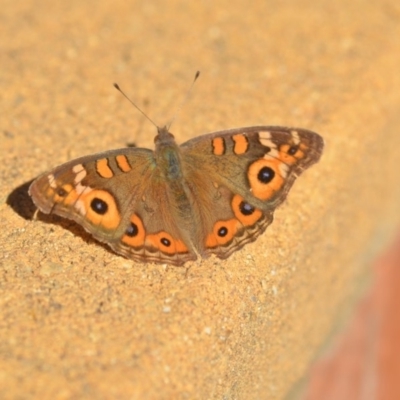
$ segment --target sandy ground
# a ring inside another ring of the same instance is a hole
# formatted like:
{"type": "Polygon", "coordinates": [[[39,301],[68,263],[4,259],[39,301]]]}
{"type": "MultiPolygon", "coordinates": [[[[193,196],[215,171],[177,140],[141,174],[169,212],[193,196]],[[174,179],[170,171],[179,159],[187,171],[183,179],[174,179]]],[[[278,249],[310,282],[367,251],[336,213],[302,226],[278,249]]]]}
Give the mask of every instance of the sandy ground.
{"type": "Polygon", "coordinates": [[[4,398],[79,399],[282,399],[305,374],[310,363],[366,285],[371,260],[391,239],[400,221],[399,127],[400,77],[400,9],[395,1],[357,1],[239,2],[131,1],[13,2],[5,0],[1,8],[1,42],[0,217],[0,385],[4,398]],[[223,261],[212,258],[181,268],[131,262],[111,252],[74,223],[54,216],[34,215],[35,209],[27,193],[28,184],[40,173],[73,158],[133,143],[152,148],[155,130],[111,85],[116,81],[160,126],[170,119],[187,90],[196,69],[203,73],[172,129],[179,142],[210,131],[257,124],[299,126],[319,132],[327,141],[322,161],[297,180],[285,204],[276,211],[274,224],[255,242],[223,261]]]}

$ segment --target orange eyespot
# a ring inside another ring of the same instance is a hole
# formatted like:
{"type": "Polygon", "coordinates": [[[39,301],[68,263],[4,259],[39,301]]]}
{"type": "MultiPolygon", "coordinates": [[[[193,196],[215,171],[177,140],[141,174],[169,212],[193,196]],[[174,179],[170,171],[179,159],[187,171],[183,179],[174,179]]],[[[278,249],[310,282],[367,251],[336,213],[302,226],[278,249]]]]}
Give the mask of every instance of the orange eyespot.
{"type": "Polygon", "coordinates": [[[251,226],[261,219],[262,215],[263,215],[262,211],[252,206],[248,203],[246,203],[242,197],[238,195],[235,195],[232,200],[231,204],[236,218],[245,226],[251,226]]]}
{"type": "Polygon", "coordinates": [[[248,179],[254,196],[261,200],[268,200],[272,198],[276,192],[280,190],[284,184],[284,180],[280,166],[286,167],[281,161],[271,157],[255,161],[248,169],[248,179]]]}
{"type": "Polygon", "coordinates": [[[147,235],[145,239],[146,244],[159,250],[167,254],[172,255],[178,253],[187,253],[188,251],[187,247],[183,242],[179,240],[175,240],[171,235],[165,232],[160,232],[155,234],[147,235]]]}
{"type": "Polygon", "coordinates": [[[305,154],[304,152],[306,148],[303,144],[295,145],[284,144],[279,147],[279,157],[282,162],[288,165],[292,165],[299,161],[300,159],[304,158],[305,154]]]}
{"type": "Polygon", "coordinates": [[[120,225],[121,218],[115,199],[109,192],[102,190],[91,190],[86,193],[83,193],[78,199],[75,205],[81,213],[83,215],[94,225],[100,225],[108,230],[115,229],[120,225]]]}
{"type": "Polygon", "coordinates": [[[213,231],[207,236],[205,244],[207,248],[213,248],[219,245],[224,245],[231,241],[236,234],[240,226],[239,220],[233,219],[229,219],[231,220],[218,221],[214,224],[213,231]]]}
{"type": "Polygon", "coordinates": [[[125,232],[125,234],[122,238],[122,242],[132,247],[139,247],[144,245],[145,238],[146,234],[142,220],[140,219],[138,215],[135,214],[130,217],[130,223],[125,232]]]}

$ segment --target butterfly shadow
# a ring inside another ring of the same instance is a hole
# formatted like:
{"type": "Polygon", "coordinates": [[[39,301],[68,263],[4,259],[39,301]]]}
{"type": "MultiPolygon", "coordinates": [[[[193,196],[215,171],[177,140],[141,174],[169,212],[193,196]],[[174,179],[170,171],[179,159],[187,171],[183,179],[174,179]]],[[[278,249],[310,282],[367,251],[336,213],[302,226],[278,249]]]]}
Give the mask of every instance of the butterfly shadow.
{"type": "Polygon", "coordinates": [[[27,221],[36,220],[49,224],[57,225],[68,230],[75,235],[79,237],[88,244],[95,243],[102,247],[110,253],[115,254],[109,246],[94,239],[91,234],[78,224],[71,220],[60,217],[54,214],[45,214],[39,211],[33,202],[28,192],[30,186],[33,181],[31,180],[14,189],[8,196],[5,203],[10,206],[17,214],[27,221]]]}

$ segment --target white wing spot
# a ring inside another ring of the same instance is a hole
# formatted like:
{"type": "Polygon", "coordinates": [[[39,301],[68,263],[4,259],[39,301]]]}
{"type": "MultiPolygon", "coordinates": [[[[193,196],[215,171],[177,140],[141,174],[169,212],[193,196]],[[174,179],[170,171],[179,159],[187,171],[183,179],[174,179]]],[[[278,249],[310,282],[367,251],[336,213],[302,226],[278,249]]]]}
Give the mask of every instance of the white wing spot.
{"type": "Polygon", "coordinates": [[[76,193],[80,195],[86,194],[92,191],[93,189],[87,186],[84,186],[79,183],[75,186],[76,193]]]}
{"type": "Polygon", "coordinates": [[[53,174],[49,174],[51,175],[48,175],[48,179],[50,187],[54,189],[56,189],[57,188],[57,184],[56,184],[54,175],[53,174]]]}
{"type": "Polygon", "coordinates": [[[280,163],[279,165],[279,169],[280,175],[284,178],[286,177],[289,170],[288,164],[287,166],[285,163],[280,163]]]}
{"type": "Polygon", "coordinates": [[[78,173],[85,169],[82,164],[78,164],[76,165],[72,168],[73,172],[78,173]]]}
{"type": "Polygon", "coordinates": [[[75,204],[75,207],[82,216],[86,215],[86,209],[84,205],[84,202],[82,200],[78,200],[75,204]]]}
{"type": "Polygon", "coordinates": [[[270,150],[264,157],[265,159],[269,158],[268,159],[274,158],[275,159],[279,159],[279,153],[275,146],[274,148],[271,148],[271,152],[270,150]]]}
{"type": "MultiPolygon", "coordinates": [[[[75,188],[76,192],[79,196],[84,195],[92,191],[93,189],[87,186],[84,186],[79,183],[75,186],[75,188]]],[[[86,215],[86,209],[85,204],[83,200],[78,199],[74,205],[74,206],[82,216],[86,215]]]]}
{"type": "Polygon", "coordinates": [[[269,140],[271,139],[271,133],[268,131],[264,131],[259,134],[260,138],[260,140],[264,139],[269,140]]]}
{"type": "Polygon", "coordinates": [[[82,164],[77,164],[79,165],[75,165],[72,169],[73,171],[76,175],[74,180],[75,184],[79,184],[86,176],[87,175],[87,171],[85,169],[82,164]]]}
{"type": "Polygon", "coordinates": [[[268,147],[272,149],[276,149],[276,145],[269,139],[271,138],[265,138],[260,136],[260,138],[259,139],[262,145],[268,147]]]}
{"type": "Polygon", "coordinates": [[[298,145],[300,143],[300,139],[299,135],[297,131],[293,130],[294,131],[291,131],[292,138],[295,144],[298,145]]]}

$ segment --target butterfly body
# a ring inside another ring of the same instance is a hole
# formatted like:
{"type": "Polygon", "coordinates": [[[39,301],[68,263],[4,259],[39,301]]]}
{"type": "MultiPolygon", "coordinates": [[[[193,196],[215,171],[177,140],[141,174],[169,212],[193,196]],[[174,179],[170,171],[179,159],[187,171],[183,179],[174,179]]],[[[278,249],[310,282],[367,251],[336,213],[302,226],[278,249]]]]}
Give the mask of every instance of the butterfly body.
{"type": "Polygon", "coordinates": [[[154,151],[140,148],[123,148],[80,158],[62,165],[40,176],[32,183],[29,192],[38,208],[45,213],[53,213],[75,220],[97,239],[108,244],[114,251],[131,259],[148,262],[164,262],[179,266],[187,261],[213,254],[223,259],[258,237],[272,221],[274,211],[284,200],[296,177],[304,170],[319,160],[323,149],[323,140],[318,134],[304,129],[279,127],[258,126],[228,130],[199,136],[178,146],[173,136],[166,127],[158,128],[154,151]]]}

